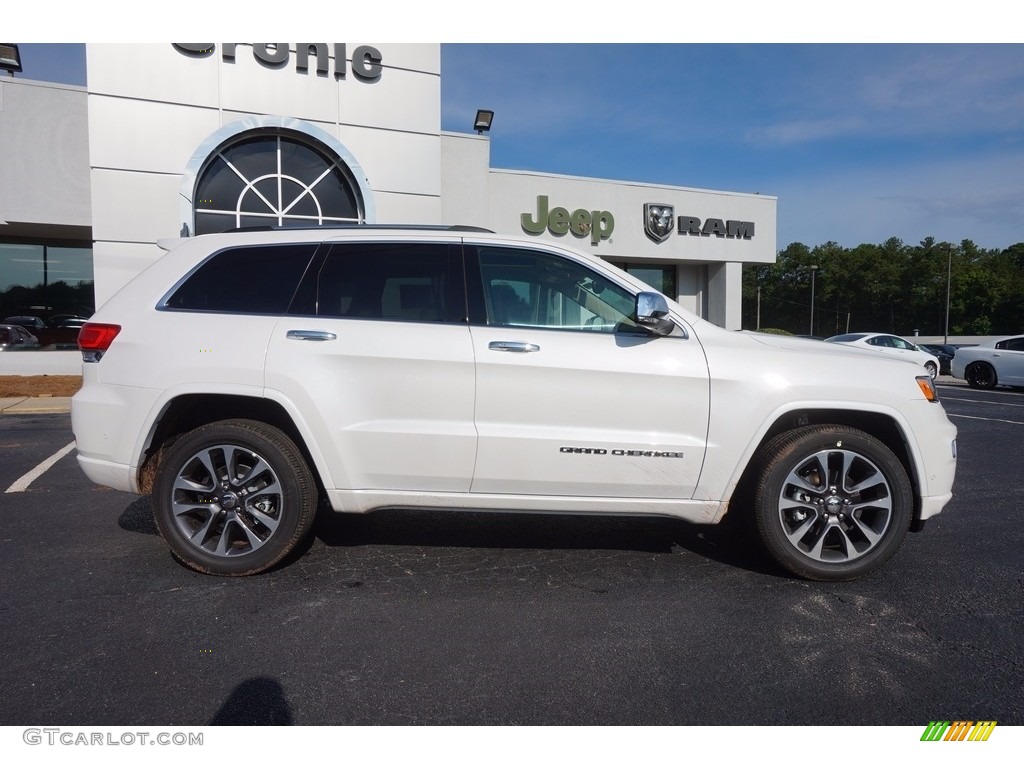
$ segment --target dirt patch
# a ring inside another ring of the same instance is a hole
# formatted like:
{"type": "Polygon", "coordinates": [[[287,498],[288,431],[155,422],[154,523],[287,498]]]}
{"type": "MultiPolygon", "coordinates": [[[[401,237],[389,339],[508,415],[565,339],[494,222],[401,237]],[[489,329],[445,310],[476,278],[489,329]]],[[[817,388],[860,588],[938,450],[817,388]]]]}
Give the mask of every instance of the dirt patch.
{"type": "Polygon", "coordinates": [[[35,397],[40,396],[63,397],[69,397],[75,394],[80,388],[82,384],[82,377],[73,375],[49,375],[27,376],[0,375],[0,397],[35,397]]]}

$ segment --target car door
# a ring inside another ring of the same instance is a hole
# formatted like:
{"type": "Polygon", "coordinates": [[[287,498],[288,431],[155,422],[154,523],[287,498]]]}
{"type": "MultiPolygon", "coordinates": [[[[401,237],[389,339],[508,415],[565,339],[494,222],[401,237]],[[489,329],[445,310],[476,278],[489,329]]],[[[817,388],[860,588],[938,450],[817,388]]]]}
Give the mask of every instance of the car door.
{"type": "Polygon", "coordinates": [[[996,344],[996,349],[993,355],[993,361],[997,369],[997,375],[1000,383],[1014,385],[1024,385],[1024,337],[1016,337],[996,344]]]}
{"type": "Polygon", "coordinates": [[[278,323],[268,349],[266,387],[297,405],[324,456],[336,489],[468,492],[476,453],[473,352],[466,316],[461,255],[457,244],[440,242],[338,243],[312,266],[300,286],[289,314],[278,323]]]}
{"type": "Polygon", "coordinates": [[[483,245],[467,249],[467,284],[470,292],[471,332],[476,362],[476,422],[479,444],[472,489],[474,493],[556,496],[690,499],[694,494],[705,454],[709,407],[709,381],[705,357],[697,339],[682,326],[666,337],[651,336],[633,322],[634,292],[587,264],[559,254],[533,249],[483,245]]]}

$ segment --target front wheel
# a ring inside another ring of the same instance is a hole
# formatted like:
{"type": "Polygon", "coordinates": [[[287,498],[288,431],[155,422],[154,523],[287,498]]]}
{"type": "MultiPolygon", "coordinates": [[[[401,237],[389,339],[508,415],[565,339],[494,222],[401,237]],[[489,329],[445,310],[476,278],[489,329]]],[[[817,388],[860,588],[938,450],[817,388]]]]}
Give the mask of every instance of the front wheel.
{"type": "Polygon", "coordinates": [[[791,573],[810,580],[841,581],[853,580],[878,568],[897,551],[910,525],[913,505],[912,489],[904,467],[888,447],[866,432],[839,425],[822,425],[791,430],[770,441],[757,454],[758,479],[755,488],[754,512],[761,543],[776,562],[791,573]]]}
{"type": "Polygon", "coordinates": [[[154,482],[153,503],[157,526],[177,559],[195,570],[216,575],[249,575],[267,570],[287,556],[310,531],[316,513],[317,493],[315,481],[302,455],[290,438],[277,428],[250,420],[226,420],[199,427],[173,443],[160,462],[154,482]]]}
{"type": "Polygon", "coordinates": [[[933,380],[937,377],[939,373],[938,366],[930,361],[925,363],[925,367],[929,375],[933,380]]]}

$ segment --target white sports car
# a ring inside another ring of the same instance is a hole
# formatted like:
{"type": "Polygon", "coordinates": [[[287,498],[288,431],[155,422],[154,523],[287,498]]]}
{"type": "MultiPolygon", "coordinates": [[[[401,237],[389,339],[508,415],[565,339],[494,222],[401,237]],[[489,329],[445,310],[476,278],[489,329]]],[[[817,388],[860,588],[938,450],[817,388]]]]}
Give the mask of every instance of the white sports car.
{"type": "Polygon", "coordinates": [[[1016,336],[992,340],[975,346],[958,349],[951,366],[952,376],[965,379],[971,388],[990,389],[999,384],[1014,386],[1024,386],[1024,336],[1016,336]]]}
{"type": "Polygon", "coordinates": [[[939,361],[937,357],[925,351],[906,339],[895,335],[880,333],[850,333],[829,337],[826,341],[840,343],[901,356],[908,361],[918,363],[926,368],[930,376],[934,379],[939,374],[939,361]]]}

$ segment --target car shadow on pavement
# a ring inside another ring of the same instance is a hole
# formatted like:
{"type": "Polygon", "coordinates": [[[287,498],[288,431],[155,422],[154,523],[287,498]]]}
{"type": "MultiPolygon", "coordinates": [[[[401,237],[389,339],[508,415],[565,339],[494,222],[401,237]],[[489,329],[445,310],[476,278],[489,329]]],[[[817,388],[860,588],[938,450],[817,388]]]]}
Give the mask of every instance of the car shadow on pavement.
{"type": "MultiPolygon", "coordinates": [[[[662,554],[682,550],[739,569],[769,575],[787,577],[762,551],[746,530],[736,524],[700,525],[664,517],[637,517],[464,511],[460,510],[380,510],[365,514],[336,514],[322,502],[311,534],[290,556],[270,570],[282,569],[301,558],[318,541],[329,547],[404,546],[444,549],[598,550],[662,554]]],[[[127,506],[118,518],[118,524],[124,531],[159,536],[149,496],[141,496],[127,506]]]]}
{"type": "Polygon", "coordinates": [[[773,575],[784,575],[751,540],[734,526],[693,524],[671,518],[549,514],[529,514],[510,512],[475,512],[460,510],[381,510],[366,514],[340,514],[321,507],[314,528],[315,539],[330,547],[350,547],[384,545],[449,548],[552,550],[613,550],[630,552],[670,554],[680,549],[740,569],[773,575]]]}
{"type": "Polygon", "coordinates": [[[267,677],[255,677],[244,681],[236,687],[208,724],[212,726],[260,725],[280,726],[293,724],[293,716],[281,685],[276,679],[267,677]]]}
{"type": "Polygon", "coordinates": [[[121,514],[118,519],[118,527],[130,532],[154,535],[159,535],[153,516],[150,496],[141,496],[132,502],[121,514]]]}

